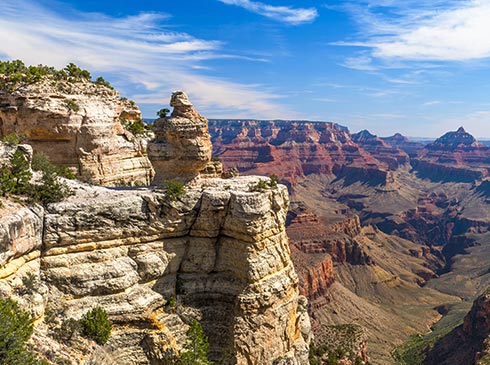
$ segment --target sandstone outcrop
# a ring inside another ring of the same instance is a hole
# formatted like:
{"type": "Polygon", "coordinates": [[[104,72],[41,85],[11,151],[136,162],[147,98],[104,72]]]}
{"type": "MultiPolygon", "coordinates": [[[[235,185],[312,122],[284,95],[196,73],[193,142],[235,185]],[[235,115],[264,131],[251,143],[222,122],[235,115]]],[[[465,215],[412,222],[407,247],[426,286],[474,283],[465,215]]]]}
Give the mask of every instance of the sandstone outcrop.
{"type": "Polygon", "coordinates": [[[147,157],[144,141],[136,138],[121,126],[121,121],[126,120],[133,121],[142,118],[139,109],[126,100],[120,98],[117,92],[107,87],[82,79],[71,82],[67,80],[55,80],[47,76],[41,80],[9,94],[0,94],[0,137],[13,133],[25,136],[26,142],[32,146],[35,152],[41,152],[48,156],[53,163],[69,167],[79,178],[87,182],[104,185],[149,185],[153,176],[153,170],[147,157]]]}
{"type": "Polygon", "coordinates": [[[481,180],[489,176],[490,168],[490,148],[480,143],[470,134],[465,131],[462,126],[456,131],[448,132],[439,138],[434,142],[428,145],[417,154],[417,157],[412,160],[412,164],[422,177],[427,177],[433,180],[445,181],[468,182],[472,182],[476,180],[481,180]]]}
{"type": "Polygon", "coordinates": [[[153,130],[155,134],[155,139],[149,143],[148,148],[149,157],[156,171],[154,184],[162,184],[166,180],[187,182],[199,176],[200,172],[205,169],[205,175],[216,173],[220,174],[211,162],[212,147],[208,129],[208,121],[196,111],[185,93],[181,91],[173,92],[170,104],[174,108],[171,116],[158,119],[154,122],[153,130]]]}

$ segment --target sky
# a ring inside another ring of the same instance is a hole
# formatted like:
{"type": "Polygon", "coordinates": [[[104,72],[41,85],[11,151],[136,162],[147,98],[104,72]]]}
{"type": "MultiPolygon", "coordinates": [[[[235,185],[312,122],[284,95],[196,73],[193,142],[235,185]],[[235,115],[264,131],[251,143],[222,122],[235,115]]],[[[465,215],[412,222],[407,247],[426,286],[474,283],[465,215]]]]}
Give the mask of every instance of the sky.
{"type": "Polygon", "coordinates": [[[22,59],[27,64],[46,64],[61,68],[72,62],[111,82],[122,95],[136,101],[146,118],[154,118],[158,109],[167,107],[172,90],[185,90],[198,110],[208,118],[317,120],[335,122],[348,127],[352,133],[365,128],[382,137],[399,132],[407,136],[436,137],[461,126],[477,137],[490,138],[490,0],[362,0],[356,1],[268,0],[1,0],[0,25],[0,60],[22,59]]]}

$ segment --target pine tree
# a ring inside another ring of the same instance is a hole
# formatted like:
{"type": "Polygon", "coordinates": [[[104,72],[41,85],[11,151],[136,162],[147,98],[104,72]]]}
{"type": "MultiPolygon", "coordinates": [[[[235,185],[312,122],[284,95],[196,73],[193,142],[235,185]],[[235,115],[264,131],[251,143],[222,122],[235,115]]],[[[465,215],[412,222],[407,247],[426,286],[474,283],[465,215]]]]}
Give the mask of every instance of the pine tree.
{"type": "Polygon", "coordinates": [[[0,169],[0,193],[2,196],[6,196],[10,194],[24,194],[30,186],[30,180],[32,176],[29,167],[29,163],[21,151],[17,150],[12,157],[9,164],[2,165],[0,169]]]}
{"type": "Polygon", "coordinates": [[[214,363],[208,360],[208,353],[209,345],[207,336],[203,332],[202,326],[197,320],[193,320],[187,332],[187,336],[189,341],[185,347],[185,351],[181,353],[179,358],[176,362],[176,365],[213,365],[214,363]]]}
{"type": "Polygon", "coordinates": [[[18,307],[17,303],[10,299],[0,299],[0,365],[41,365],[47,363],[38,359],[36,356],[25,349],[25,345],[32,334],[33,330],[33,322],[29,314],[18,307]]]}

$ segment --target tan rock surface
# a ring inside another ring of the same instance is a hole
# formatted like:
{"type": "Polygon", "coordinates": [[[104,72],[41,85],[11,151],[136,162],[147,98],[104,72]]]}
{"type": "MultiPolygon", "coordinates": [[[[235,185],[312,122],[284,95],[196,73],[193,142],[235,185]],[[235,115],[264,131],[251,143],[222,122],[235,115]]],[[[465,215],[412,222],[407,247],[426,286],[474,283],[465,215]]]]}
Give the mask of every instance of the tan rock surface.
{"type": "Polygon", "coordinates": [[[170,104],[174,109],[170,117],[160,118],[154,122],[153,130],[156,138],[148,144],[148,154],[156,172],[154,184],[161,184],[166,180],[187,182],[199,176],[200,171],[206,168],[211,159],[212,147],[208,129],[208,121],[195,110],[185,93],[181,91],[173,92],[170,104]]]}
{"type": "Polygon", "coordinates": [[[121,119],[134,120],[141,118],[139,110],[120,97],[116,91],[85,80],[79,80],[75,82],[53,80],[47,77],[44,80],[27,86],[21,90],[9,95],[0,95],[0,136],[15,133],[26,136],[28,142],[35,151],[44,153],[56,164],[67,166],[83,180],[92,183],[106,185],[124,184],[129,185],[149,185],[153,175],[152,167],[147,157],[144,144],[121,126],[121,119]]]}
{"type": "MultiPolygon", "coordinates": [[[[63,202],[50,205],[44,214],[44,227],[29,224],[38,237],[28,248],[9,249],[24,259],[34,251],[41,257],[37,267],[29,267],[40,279],[41,294],[37,296],[39,315],[45,310],[58,316],[53,321],[59,325],[62,318],[79,318],[90,308],[99,305],[105,309],[114,323],[113,334],[105,347],[89,347],[84,341],[67,345],[50,338],[48,316],[38,325],[33,342],[45,350],[49,349],[72,363],[145,364],[161,363],[184,345],[187,326],[193,318],[201,322],[210,342],[210,357],[218,364],[307,364],[310,327],[305,301],[299,297],[298,280],[290,259],[285,226],[286,213],[289,201],[286,186],[251,193],[249,188],[260,180],[256,177],[241,177],[233,179],[202,179],[198,184],[188,185],[186,194],[174,200],[168,198],[164,190],[147,188],[131,189],[114,189],[70,183],[77,193],[63,202]],[[166,306],[171,297],[176,297],[176,307],[166,306]]],[[[4,294],[14,291],[12,281],[26,268],[24,263],[0,282],[4,294]]],[[[1,221],[12,231],[11,221],[16,214],[4,207],[1,221]]],[[[16,260],[16,254],[2,248],[5,258],[2,271],[16,260]]],[[[7,235],[1,247],[23,247],[7,235]]],[[[29,219],[18,217],[25,225],[29,219]]],[[[24,236],[25,227],[16,237],[24,236]]],[[[25,208],[29,215],[37,216],[25,208]]]]}

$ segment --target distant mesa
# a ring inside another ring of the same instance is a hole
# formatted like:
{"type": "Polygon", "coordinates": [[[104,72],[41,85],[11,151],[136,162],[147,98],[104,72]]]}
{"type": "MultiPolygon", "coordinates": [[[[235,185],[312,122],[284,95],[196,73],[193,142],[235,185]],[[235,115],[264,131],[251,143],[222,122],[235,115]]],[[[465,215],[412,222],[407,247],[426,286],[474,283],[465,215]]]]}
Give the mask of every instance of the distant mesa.
{"type": "Polygon", "coordinates": [[[393,147],[398,148],[408,154],[411,158],[415,156],[419,150],[423,148],[425,144],[418,142],[412,141],[407,137],[399,133],[395,133],[393,136],[385,137],[381,137],[381,139],[393,147]]]}
{"type": "Polygon", "coordinates": [[[389,147],[387,143],[386,143],[380,138],[373,134],[372,134],[367,130],[363,130],[359,132],[352,134],[352,140],[357,143],[362,144],[367,144],[380,146],[385,147],[389,147]]]}
{"type": "Polygon", "coordinates": [[[386,164],[390,170],[395,170],[400,167],[409,163],[409,157],[406,152],[399,148],[391,145],[382,139],[366,130],[363,130],[352,135],[352,140],[360,145],[364,149],[373,155],[378,160],[386,164]]]}

